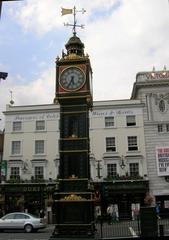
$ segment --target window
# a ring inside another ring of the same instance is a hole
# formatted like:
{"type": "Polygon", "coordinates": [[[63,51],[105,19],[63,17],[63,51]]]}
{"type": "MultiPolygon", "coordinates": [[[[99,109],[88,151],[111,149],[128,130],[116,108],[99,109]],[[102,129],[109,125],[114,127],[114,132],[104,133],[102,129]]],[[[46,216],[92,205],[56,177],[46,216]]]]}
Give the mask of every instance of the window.
{"type": "Polygon", "coordinates": [[[13,179],[19,179],[20,177],[20,171],[19,167],[11,167],[10,170],[11,168],[10,178],[13,179]]]}
{"type": "Polygon", "coordinates": [[[4,220],[13,219],[15,218],[15,213],[10,213],[12,214],[9,214],[3,217],[4,220]]]}
{"type": "Polygon", "coordinates": [[[130,172],[130,176],[139,176],[139,164],[137,163],[130,163],[129,166],[130,172]]]}
{"type": "Polygon", "coordinates": [[[37,131],[41,131],[45,129],[45,121],[43,120],[40,120],[36,121],[36,129],[37,131]]]}
{"type": "Polygon", "coordinates": [[[21,153],[21,141],[12,141],[12,152],[11,150],[12,155],[17,155],[21,153]]]}
{"type": "Polygon", "coordinates": [[[169,132],[169,124],[166,124],[166,131],[169,132]]]}
{"type": "Polygon", "coordinates": [[[113,177],[117,176],[117,164],[107,164],[107,176],[109,177],[113,177]]]}
{"type": "Polygon", "coordinates": [[[15,214],[15,219],[30,219],[30,217],[24,214],[15,214]]]}
{"type": "Polygon", "coordinates": [[[43,166],[36,166],[35,169],[35,179],[43,179],[44,177],[44,170],[43,166]]]}
{"type": "Polygon", "coordinates": [[[135,126],[136,124],[136,120],[135,115],[128,115],[130,116],[126,116],[126,125],[129,126],[135,126]]]}
{"type": "Polygon", "coordinates": [[[106,139],[106,151],[109,152],[116,151],[115,141],[115,137],[109,137],[107,138],[106,139]]]}
{"type": "Polygon", "coordinates": [[[157,125],[157,129],[158,133],[162,133],[169,132],[169,124],[168,123],[166,124],[159,124],[157,125]]]}
{"type": "Polygon", "coordinates": [[[128,136],[128,151],[134,151],[138,150],[137,141],[137,136],[128,136]]]}
{"type": "Polygon", "coordinates": [[[162,98],[159,103],[159,109],[161,112],[165,112],[166,108],[166,105],[164,100],[162,98]]]}
{"type": "Polygon", "coordinates": [[[105,117],[105,127],[110,127],[114,126],[114,117],[105,117]]]}
{"type": "Polygon", "coordinates": [[[35,154],[44,154],[44,140],[35,140],[35,154]]]}
{"type": "Polygon", "coordinates": [[[158,124],[157,128],[158,126],[158,132],[163,132],[163,125],[162,124],[158,124]]]}
{"type": "Polygon", "coordinates": [[[22,122],[20,121],[15,121],[17,122],[13,122],[13,131],[17,132],[15,131],[21,131],[22,127],[22,122]]]}
{"type": "Polygon", "coordinates": [[[79,131],[79,120],[77,116],[71,116],[69,117],[68,128],[68,136],[71,137],[78,137],[79,131]]]}

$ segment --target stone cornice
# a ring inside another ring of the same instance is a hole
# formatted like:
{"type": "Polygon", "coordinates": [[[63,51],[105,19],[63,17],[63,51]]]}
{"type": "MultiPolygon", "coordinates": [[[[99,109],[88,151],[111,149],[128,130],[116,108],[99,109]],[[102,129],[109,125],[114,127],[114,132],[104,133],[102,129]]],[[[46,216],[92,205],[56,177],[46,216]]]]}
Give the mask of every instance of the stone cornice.
{"type": "Polygon", "coordinates": [[[158,81],[156,80],[152,80],[150,81],[140,82],[136,82],[133,84],[133,88],[131,96],[131,99],[135,99],[137,94],[138,89],[143,88],[152,87],[156,86],[154,87],[161,86],[169,86],[169,80],[162,80],[158,81]]]}

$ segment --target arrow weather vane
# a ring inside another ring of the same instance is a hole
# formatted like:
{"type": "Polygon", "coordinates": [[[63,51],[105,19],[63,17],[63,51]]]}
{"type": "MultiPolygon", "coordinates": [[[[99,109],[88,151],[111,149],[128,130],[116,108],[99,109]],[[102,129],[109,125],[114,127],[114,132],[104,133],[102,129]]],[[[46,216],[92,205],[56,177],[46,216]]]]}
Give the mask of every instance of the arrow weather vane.
{"type": "Polygon", "coordinates": [[[65,23],[64,22],[64,26],[72,26],[73,28],[73,35],[76,35],[76,27],[84,28],[84,25],[78,25],[77,23],[76,16],[77,12],[82,12],[83,15],[86,11],[83,7],[82,10],[76,10],[76,9],[75,5],[73,9],[70,9],[62,8],[61,14],[62,12],[62,16],[68,14],[73,14],[74,18],[74,20],[73,24],[65,23]]]}

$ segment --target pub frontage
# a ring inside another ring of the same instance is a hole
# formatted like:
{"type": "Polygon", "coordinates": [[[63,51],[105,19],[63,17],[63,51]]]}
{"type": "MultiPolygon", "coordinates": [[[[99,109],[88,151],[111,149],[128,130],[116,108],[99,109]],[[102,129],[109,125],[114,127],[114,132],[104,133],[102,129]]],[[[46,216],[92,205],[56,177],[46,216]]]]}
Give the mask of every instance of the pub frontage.
{"type": "Polygon", "coordinates": [[[52,203],[53,205],[52,197],[55,187],[56,183],[1,183],[0,188],[0,207],[2,211],[3,215],[4,214],[15,211],[23,211],[31,213],[38,216],[41,209],[43,209],[48,212],[47,213],[48,220],[51,221],[52,213],[52,203]]]}

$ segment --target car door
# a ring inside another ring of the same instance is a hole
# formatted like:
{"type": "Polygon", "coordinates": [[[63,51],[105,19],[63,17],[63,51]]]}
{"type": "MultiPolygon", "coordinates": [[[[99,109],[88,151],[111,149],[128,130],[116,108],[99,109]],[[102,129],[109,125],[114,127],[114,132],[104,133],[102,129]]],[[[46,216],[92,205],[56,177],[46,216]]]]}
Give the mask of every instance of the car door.
{"type": "Polygon", "coordinates": [[[13,213],[9,214],[8,214],[2,218],[1,219],[0,224],[0,228],[3,229],[8,229],[13,228],[13,220],[15,216],[15,214],[13,213]]]}
{"type": "Polygon", "coordinates": [[[18,229],[24,229],[25,220],[26,218],[24,213],[15,213],[15,215],[13,221],[13,228],[18,229]]]}

